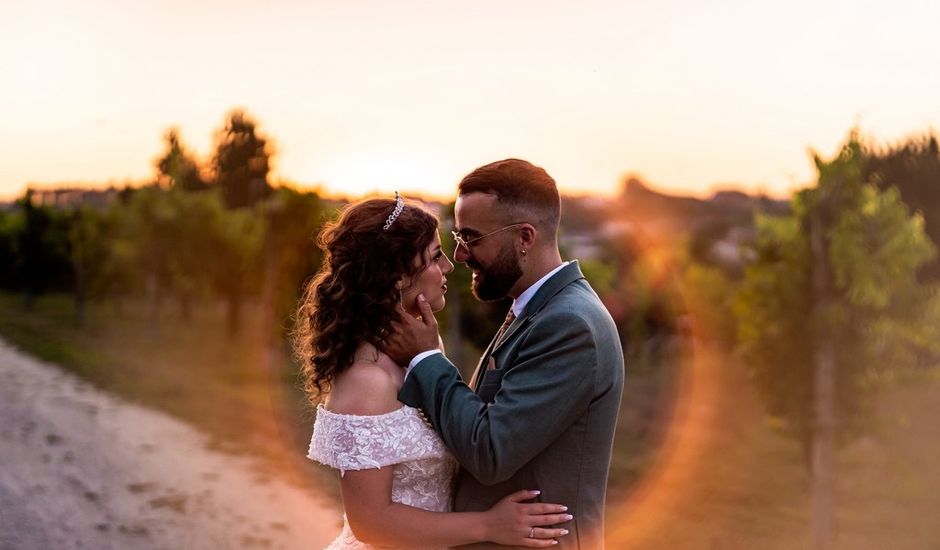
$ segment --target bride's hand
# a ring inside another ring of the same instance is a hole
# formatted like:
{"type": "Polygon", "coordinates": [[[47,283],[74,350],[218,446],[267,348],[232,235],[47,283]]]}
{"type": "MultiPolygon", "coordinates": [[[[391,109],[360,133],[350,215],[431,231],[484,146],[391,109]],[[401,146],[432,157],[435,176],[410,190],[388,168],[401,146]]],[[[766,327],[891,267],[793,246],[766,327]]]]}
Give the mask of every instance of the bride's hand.
{"type": "Polygon", "coordinates": [[[573,519],[571,515],[566,513],[567,508],[563,505],[544,503],[523,503],[538,495],[539,491],[522,490],[504,497],[486,512],[487,540],[504,545],[513,545],[537,548],[546,548],[557,544],[557,538],[568,534],[567,529],[550,527],[573,519]]]}

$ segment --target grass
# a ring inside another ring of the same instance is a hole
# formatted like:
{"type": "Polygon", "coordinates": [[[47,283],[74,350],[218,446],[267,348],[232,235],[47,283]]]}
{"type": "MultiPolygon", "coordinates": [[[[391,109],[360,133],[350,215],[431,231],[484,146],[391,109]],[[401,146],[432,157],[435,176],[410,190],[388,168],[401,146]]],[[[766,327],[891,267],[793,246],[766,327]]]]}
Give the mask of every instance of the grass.
{"type": "MultiPolygon", "coordinates": [[[[810,484],[796,443],[769,428],[757,396],[739,363],[716,348],[698,345],[691,354],[672,353],[657,368],[629,369],[612,465],[608,501],[609,548],[718,550],[729,549],[787,550],[809,548],[810,484]]],[[[151,335],[144,305],[130,301],[119,311],[110,303],[91,305],[85,329],[74,326],[71,302],[64,296],[41,297],[32,312],[21,311],[18,297],[0,293],[0,335],[27,352],[67,368],[103,388],[145,405],[163,410],[205,430],[221,449],[260,456],[266,473],[276,473],[337,499],[335,474],[304,459],[313,416],[296,384],[292,366],[285,353],[275,372],[264,371],[258,315],[248,306],[241,335],[233,340],[225,335],[224,311],[219,307],[203,307],[188,323],[167,303],[157,335],[151,335]]],[[[936,418],[940,418],[940,369],[922,371],[886,389],[877,397],[877,416],[871,433],[839,451],[837,468],[838,550],[923,550],[940,548],[940,461],[940,441],[936,418]]]]}

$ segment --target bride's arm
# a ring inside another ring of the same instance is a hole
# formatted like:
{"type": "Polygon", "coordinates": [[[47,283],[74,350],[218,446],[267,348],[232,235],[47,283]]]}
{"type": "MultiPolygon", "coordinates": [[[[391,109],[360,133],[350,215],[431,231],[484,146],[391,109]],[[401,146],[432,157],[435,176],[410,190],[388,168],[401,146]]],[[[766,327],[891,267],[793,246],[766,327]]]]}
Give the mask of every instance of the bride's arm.
{"type": "Polygon", "coordinates": [[[555,504],[537,503],[524,504],[520,501],[535,498],[536,492],[521,491],[508,496],[486,512],[434,512],[392,502],[392,467],[347,472],[340,482],[343,501],[348,522],[356,538],[364,543],[380,546],[408,547],[429,546],[454,546],[485,541],[536,548],[550,547],[557,543],[553,540],[568,533],[562,529],[540,527],[566,522],[572,518],[563,513],[564,507],[555,504]],[[530,531],[534,526],[536,538],[529,538],[530,531]]]}
{"type": "MultiPolygon", "coordinates": [[[[422,546],[450,546],[487,541],[538,548],[553,546],[554,539],[568,533],[562,529],[541,528],[571,520],[563,506],[545,503],[522,503],[535,497],[535,492],[522,491],[508,495],[486,512],[433,512],[391,501],[393,474],[393,466],[386,467],[346,471],[340,479],[343,504],[350,527],[361,542],[381,546],[407,547],[422,546]],[[527,537],[534,526],[535,539],[527,537]]],[[[333,413],[368,416],[389,413],[403,406],[396,397],[400,381],[388,371],[376,365],[356,362],[335,382],[327,404],[333,413]]]]}

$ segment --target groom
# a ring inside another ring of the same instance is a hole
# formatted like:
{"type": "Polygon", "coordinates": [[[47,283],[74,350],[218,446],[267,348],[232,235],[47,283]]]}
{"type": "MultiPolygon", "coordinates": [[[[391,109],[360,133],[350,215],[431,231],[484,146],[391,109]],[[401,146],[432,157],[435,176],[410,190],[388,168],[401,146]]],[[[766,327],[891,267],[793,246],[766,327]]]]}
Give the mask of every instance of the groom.
{"type": "Polygon", "coordinates": [[[396,325],[385,352],[409,368],[398,400],[421,409],[461,465],[456,481],[454,511],[483,511],[516,489],[540,489],[540,501],[565,504],[575,519],[561,526],[571,533],[560,538],[557,548],[591,550],[603,548],[606,484],[623,383],[624,363],[618,333],[611,317],[580,271],[577,261],[562,262],[557,242],[561,203],[555,182],[543,169],[523,160],[509,159],[479,167],[460,181],[455,209],[455,259],[472,270],[472,291],[479,300],[490,301],[510,296],[514,301],[504,324],[485,351],[467,387],[440,349],[437,325],[429,306],[421,301],[422,321],[404,315],[396,325]]]}

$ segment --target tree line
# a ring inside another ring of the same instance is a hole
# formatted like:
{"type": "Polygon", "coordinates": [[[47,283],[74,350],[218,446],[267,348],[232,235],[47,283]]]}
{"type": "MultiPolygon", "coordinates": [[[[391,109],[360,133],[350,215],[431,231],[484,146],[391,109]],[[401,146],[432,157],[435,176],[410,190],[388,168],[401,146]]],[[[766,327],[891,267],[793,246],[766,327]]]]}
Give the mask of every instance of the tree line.
{"type": "MultiPolygon", "coordinates": [[[[125,301],[145,299],[150,312],[152,333],[158,336],[161,312],[174,306],[185,323],[207,301],[225,303],[229,335],[238,335],[245,303],[259,303],[271,326],[286,328],[302,283],[318,269],[322,257],[313,240],[324,222],[343,207],[343,202],[325,198],[316,193],[271,184],[270,167],[274,151],[251,115],[237,109],[229,114],[215,138],[214,151],[204,162],[189,151],[177,129],[169,128],[164,137],[164,148],[154,163],[154,176],[147,185],[116,190],[100,201],[101,191],[73,190],[71,199],[49,205],[49,193],[27,190],[10,211],[0,213],[0,289],[21,294],[23,307],[30,308],[37,296],[50,292],[69,293],[74,297],[76,322],[83,324],[89,300],[110,300],[119,308],[125,301]]],[[[602,238],[598,223],[607,217],[590,210],[578,210],[578,202],[565,197],[569,230],[602,241],[603,255],[583,263],[612,308],[630,350],[666,326],[672,307],[658,290],[663,280],[649,280],[629,237],[602,238]]],[[[482,350],[503,316],[506,304],[480,304],[470,294],[469,273],[457,269],[449,300],[451,307],[441,317],[445,330],[482,350]]],[[[443,230],[452,226],[453,204],[439,205],[443,230]]],[[[445,249],[454,249],[448,230],[441,231],[445,249]]]]}
{"type": "Polygon", "coordinates": [[[272,186],[269,177],[272,150],[251,116],[242,111],[233,111],[216,137],[215,153],[203,164],[183,145],[177,130],[171,129],[165,134],[165,151],[155,163],[155,176],[150,184],[115,192],[113,199],[96,205],[81,198],[69,205],[52,205],[36,200],[37,192],[28,189],[9,212],[0,215],[0,288],[20,293],[23,307],[30,308],[38,295],[49,292],[70,292],[75,298],[76,321],[83,324],[87,301],[109,298],[119,305],[124,300],[146,297],[151,313],[151,331],[159,331],[159,312],[170,303],[175,303],[183,320],[191,318],[196,304],[215,299],[226,304],[229,334],[236,335],[240,329],[242,306],[246,300],[263,300],[273,316],[284,317],[292,306],[297,286],[319,265],[320,255],[312,237],[335,205],[314,193],[272,186]]]}

